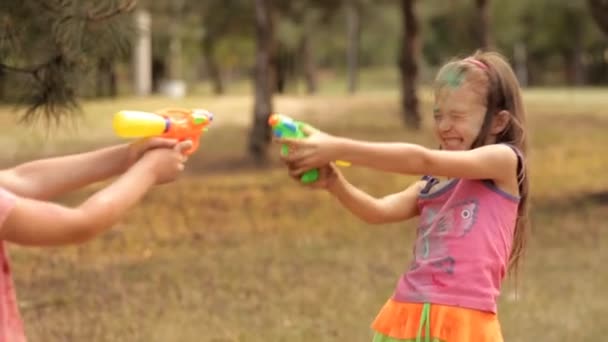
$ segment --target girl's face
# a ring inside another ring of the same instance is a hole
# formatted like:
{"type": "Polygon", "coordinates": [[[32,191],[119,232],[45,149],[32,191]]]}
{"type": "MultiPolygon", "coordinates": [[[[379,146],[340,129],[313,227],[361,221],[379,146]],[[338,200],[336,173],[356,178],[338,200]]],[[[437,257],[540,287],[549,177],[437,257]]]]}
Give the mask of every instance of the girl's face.
{"type": "Polygon", "coordinates": [[[486,110],[482,94],[477,90],[472,87],[471,82],[464,81],[457,85],[444,85],[437,90],[435,96],[435,104],[433,109],[434,121],[434,132],[443,150],[466,150],[470,149],[481,130],[486,110]]]}

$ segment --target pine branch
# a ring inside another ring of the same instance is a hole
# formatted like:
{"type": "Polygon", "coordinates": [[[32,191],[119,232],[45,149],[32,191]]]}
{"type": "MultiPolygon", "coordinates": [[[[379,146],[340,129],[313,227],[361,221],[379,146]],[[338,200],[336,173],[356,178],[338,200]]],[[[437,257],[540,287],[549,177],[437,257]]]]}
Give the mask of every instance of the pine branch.
{"type": "Polygon", "coordinates": [[[87,20],[95,22],[103,21],[115,16],[123,13],[127,13],[133,10],[137,4],[137,0],[126,0],[119,6],[113,10],[107,11],[104,13],[100,11],[100,13],[95,13],[90,10],[87,16],[87,20]]]}
{"type": "Polygon", "coordinates": [[[47,61],[38,65],[28,68],[16,67],[0,63],[0,70],[8,72],[30,74],[35,77],[38,72],[43,69],[54,63],[56,63],[57,59],[62,57],[58,55],[51,58],[47,61]]]}

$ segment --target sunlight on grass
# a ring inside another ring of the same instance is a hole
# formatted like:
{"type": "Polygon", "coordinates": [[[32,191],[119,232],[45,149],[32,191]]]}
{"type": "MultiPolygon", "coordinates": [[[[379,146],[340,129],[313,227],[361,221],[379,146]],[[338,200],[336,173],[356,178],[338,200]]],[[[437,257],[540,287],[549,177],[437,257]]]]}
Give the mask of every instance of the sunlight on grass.
{"type": "MultiPolygon", "coordinates": [[[[60,129],[46,138],[43,128],[8,128],[15,121],[6,107],[0,109],[4,164],[34,157],[82,150],[119,141],[110,130],[111,114],[123,108],[150,110],[170,106],[202,107],[215,111],[217,120],[203,139],[201,150],[190,160],[186,174],[179,182],[156,188],[112,230],[82,246],[59,249],[28,249],[11,246],[16,283],[30,341],[371,341],[369,324],[392,290],[399,275],[409,263],[415,222],[373,227],[354,219],[327,194],[300,188],[289,179],[276,160],[276,146],[271,149],[273,161],[267,168],[256,168],[243,161],[253,101],[248,96],[230,95],[222,97],[192,96],[177,102],[158,97],[84,102],[85,117],[76,130],[60,129]]],[[[507,281],[499,312],[506,341],[600,341],[607,335],[602,321],[608,311],[607,272],[601,272],[602,262],[608,260],[608,203],[600,193],[608,191],[607,170],[608,123],[601,90],[532,89],[526,92],[532,147],[530,155],[533,233],[519,288],[507,281]]],[[[275,110],[306,120],[332,133],[373,140],[410,141],[434,147],[428,120],[420,133],[404,130],[399,118],[398,93],[390,89],[347,96],[336,91],[314,96],[288,95],[276,97],[275,110]]],[[[403,189],[418,177],[384,174],[353,166],[342,170],[352,183],[379,197],[403,189]]],[[[99,184],[61,199],[64,203],[75,204],[103,185],[99,184]]],[[[421,107],[428,116],[432,98],[427,88],[421,107]]]]}

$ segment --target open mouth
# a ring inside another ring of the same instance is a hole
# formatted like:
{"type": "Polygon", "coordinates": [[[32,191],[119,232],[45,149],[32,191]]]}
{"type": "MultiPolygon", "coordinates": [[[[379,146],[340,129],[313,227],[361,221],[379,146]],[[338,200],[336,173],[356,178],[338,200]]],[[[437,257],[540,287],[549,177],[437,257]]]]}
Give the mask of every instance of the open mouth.
{"type": "Polygon", "coordinates": [[[457,149],[461,148],[463,143],[463,139],[459,138],[442,138],[442,146],[443,148],[448,150],[457,149]]]}

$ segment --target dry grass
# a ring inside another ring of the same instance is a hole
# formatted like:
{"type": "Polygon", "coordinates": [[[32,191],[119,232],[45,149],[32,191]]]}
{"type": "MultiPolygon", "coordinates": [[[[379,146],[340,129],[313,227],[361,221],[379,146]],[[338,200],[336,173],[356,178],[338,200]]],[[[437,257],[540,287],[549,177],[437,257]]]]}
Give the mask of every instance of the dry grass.
{"type": "MultiPolygon", "coordinates": [[[[20,304],[30,341],[370,341],[369,323],[389,295],[398,277],[410,260],[413,223],[371,227],[352,218],[327,195],[298,188],[277,165],[263,170],[247,167],[242,161],[252,100],[245,96],[188,98],[179,105],[204,107],[216,112],[216,125],[203,139],[201,150],[191,161],[188,174],[179,182],[156,189],[114,229],[86,245],[53,250],[11,248],[20,304]]],[[[532,90],[526,93],[532,138],[533,235],[517,295],[511,282],[506,284],[499,311],[506,341],[600,341],[608,334],[605,323],[608,310],[608,274],[600,268],[608,258],[608,199],[598,193],[608,191],[605,171],[608,167],[605,102],[601,91],[532,90]]],[[[362,93],[353,97],[336,95],[281,97],[276,102],[277,111],[304,118],[333,133],[374,140],[406,140],[431,145],[427,132],[412,133],[402,129],[398,117],[396,92],[362,93]]],[[[166,106],[167,98],[88,102],[84,105],[86,116],[78,131],[60,130],[47,140],[38,128],[27,136],[5,126],[12,121],[7,114],[1,116],[5,163],[39,156],[86,149],[116,141],[109,128],[110,114],[122,108],[153,109],[166,106]]],[[[343,170],[351,181],[377,196],[407,187],[413,178],[382,174],[363,169],[351,168],[343,170]]],[[[62,200],[74,204],[96,188],[92,187],[62,200]]],[[[429,96],[425,93],[424,109],[429,109],[429,96]]]]}

